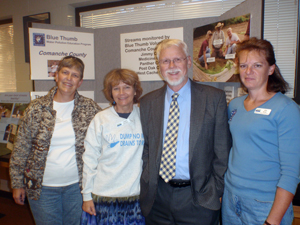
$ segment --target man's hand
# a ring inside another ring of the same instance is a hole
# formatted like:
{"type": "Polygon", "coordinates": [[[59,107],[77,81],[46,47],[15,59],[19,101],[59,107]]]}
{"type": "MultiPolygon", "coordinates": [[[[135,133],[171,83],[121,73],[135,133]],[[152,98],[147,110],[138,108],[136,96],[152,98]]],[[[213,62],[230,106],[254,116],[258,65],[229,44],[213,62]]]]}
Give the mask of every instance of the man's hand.
{"type": "Polygon", "coordinates": [[[208,67],[207,63],[205,63],[205,64],[205,68],[207,71],[208,67]]]}
{"type": "Polygon", "coordinates": [[[83,210],[84,211],[90,214],[91,215],[92,215],[96,216],[96,212],[95,207],[93,201],[94,200],[90,200],[88,201],[84,201],[83,204],[82,208],[83,210]]]}
{"type": "Polygon", "coordinates": [[[13,189],[13,197],[15,202],[20,205],[24,205],[25,197],[25,192],[24,188],[20,188],[18,189],[13,189]]]}

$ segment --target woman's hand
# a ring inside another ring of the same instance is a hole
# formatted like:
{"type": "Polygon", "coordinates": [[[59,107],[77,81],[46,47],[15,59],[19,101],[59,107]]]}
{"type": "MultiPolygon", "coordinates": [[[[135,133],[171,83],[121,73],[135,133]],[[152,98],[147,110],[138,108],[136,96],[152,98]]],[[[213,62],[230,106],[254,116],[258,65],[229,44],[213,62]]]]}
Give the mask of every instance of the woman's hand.
{"type": "Polygon", "coordinates": [[[279,187],[277,187],[277,189],[274,202],[270,212],[266,220],[269,224],[274,225],[280,224],[282,219],[286,212],[293,199],[294,195],[286,190],[279,187]]]}
{"type": "Polygon", "coordinates": [[[83,210],[84,211],[90,214],[91,215],[92,215],[96,216],[96,212],[95,207],[93,201],[94,200],[90,200],[88,201],[84,201],[83,204],[82,208],[83,210]]]}
{"type": "Polygon", "coordinates": [[[15,202],[20,205],[24,205],[25,197],[25,189],[23,188],[19,188],[17,189],[13,189],[13,197],[15,202]]]}

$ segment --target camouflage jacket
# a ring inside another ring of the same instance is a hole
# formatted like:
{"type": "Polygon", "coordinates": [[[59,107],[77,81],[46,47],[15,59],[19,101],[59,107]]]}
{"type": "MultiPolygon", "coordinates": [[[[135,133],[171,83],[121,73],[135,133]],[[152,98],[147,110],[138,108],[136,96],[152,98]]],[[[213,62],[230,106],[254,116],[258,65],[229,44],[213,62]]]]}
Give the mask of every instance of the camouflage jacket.
{"type": "MultiPolygon", "coordinates": [[[[40,196],[45,166],[49,148],[55,124],[56,116],[56,112],[53,108],[53,99],[57,90],[57,86],[51,89],[47,95],[32,101],[25,111],[25,114],[20,123],[16,141],[11,156],[9,169],[11,180],[11,187],[15,189],[18,188],[25,188],[27,196],[31,199],[37,200],[40,196]]],[[[79,183],[81,188],[83,160],[82,162],[82,155],[84,151],[84,140],[88,126],[93,118],[101,109],[93,100],[82,96],[77,93],[76,91],[74,105],[74,109],[72,113],[72,123],[75,134],[75,144],[76,158],[79,176],[79,183]]]]}

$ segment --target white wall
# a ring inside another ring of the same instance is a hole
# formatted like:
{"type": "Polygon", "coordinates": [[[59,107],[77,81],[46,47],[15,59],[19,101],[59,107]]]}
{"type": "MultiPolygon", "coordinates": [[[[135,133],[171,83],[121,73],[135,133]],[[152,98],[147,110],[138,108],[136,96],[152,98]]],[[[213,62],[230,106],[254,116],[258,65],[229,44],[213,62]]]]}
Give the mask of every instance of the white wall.
{"type": "Polygon", "coordinates": [[[0,20],[4,19],[13,18],[14,34],[15,62],[16,71],[17,89],[18,92],[26,92],[33,91],[33,83],[30,79],[30,68],[29,63],[25,63],[24,47],[23,30],[23,17],[25,16],[37,14],[46,12],[50,12],[51,24],[55,25],[70,26],[75,26],[75,7],[85,6],[89,5],[105,3],[110,2],[116,2],[116,0],[91,0],[93,1],[85,0],[0,0],[0,20]]]}

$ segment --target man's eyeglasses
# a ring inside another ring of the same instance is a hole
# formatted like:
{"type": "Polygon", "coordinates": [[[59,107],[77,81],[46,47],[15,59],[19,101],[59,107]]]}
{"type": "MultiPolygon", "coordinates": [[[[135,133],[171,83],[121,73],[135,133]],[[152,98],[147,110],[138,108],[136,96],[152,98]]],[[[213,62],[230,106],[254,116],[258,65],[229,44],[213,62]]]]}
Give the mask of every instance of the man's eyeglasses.
{"type": "Polygon", "coordinates": [[[159,63],[165,66],[170,65],[171,61],[174,63],[172,64],[181,64],[185,59],[186,61],[187,57],[183,58],[174,58],[173,60],[168,59],[160,60],[159,63]]]}

